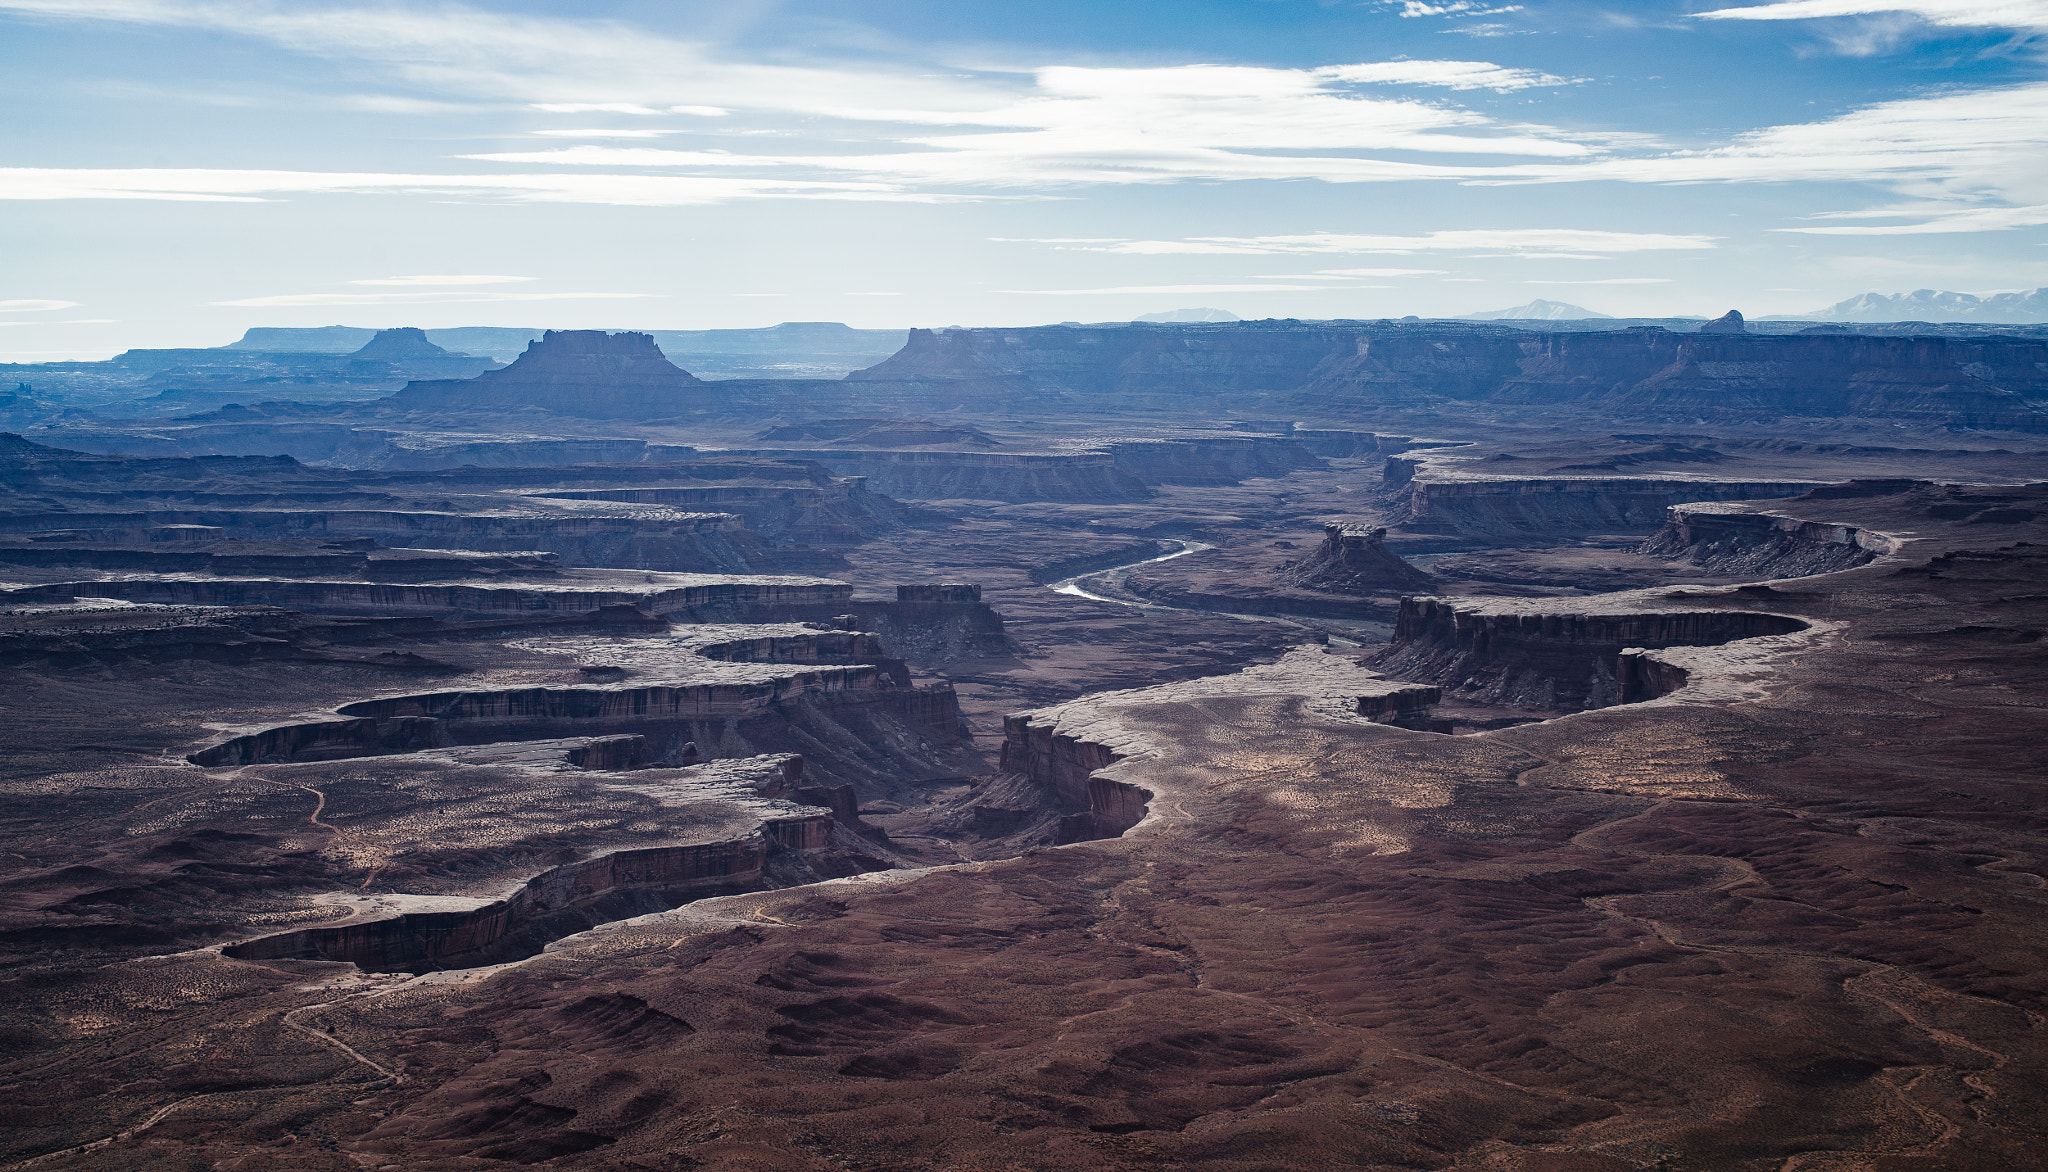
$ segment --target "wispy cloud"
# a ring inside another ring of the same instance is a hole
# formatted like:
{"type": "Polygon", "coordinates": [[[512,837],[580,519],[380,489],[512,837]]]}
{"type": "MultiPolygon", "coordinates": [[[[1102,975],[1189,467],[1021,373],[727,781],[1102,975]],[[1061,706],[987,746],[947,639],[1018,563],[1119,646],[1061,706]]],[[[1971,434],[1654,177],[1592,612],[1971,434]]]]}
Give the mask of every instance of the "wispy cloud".
{"type": "Polygon", "coordinates": [[[1503,168],[1497,176],[1469,181],[1480,184],[1604,180],[1643,183],[1785,183],[1807,181],[1874,183],[1921,200],[1929,209],[1924,231],[1991,230],[2048,199],[2048,82],[1959,92],[1879,103],[1820,121],[1770,127],[1739,135],[1725,147],[1629,158],[1611,157],[1569,166],[1519,165],[1503,168]]]}
{"type": "Polygon", "coordinates": [[[1077,289],[1002,289],[994,292],[1009,294],[1064,295],[1269,292],[1298,292],[1321,291],[1335,287],[1326,285],[1235,284],[1170,284],[1166,285],[1108,287],[1077,289]]]}
{"type": "Polygon", "coordinates": [[[1458,90],[1485,89],[1504,92],[1540,87],[1552,88],[1575,84],[1583,80],[1556,76],[1536,70],[1503,67],[1489,62],[1434,60],[1398,60],[1386,62],[1325,67],[1315,72],[1345,82],[1434,86],[1458,90]]]}
{"type": "Polygon", "coordinates": [[[616,174],[382,174],[199,169],[64,169],[0,168],[0,199],[128,199],[215,202],[259,202],[293,195],[339,193],[423,194],[491,200],[657,206],[715,204],[740,199],[783,198],[938,203],[965,197],[907,190],[900,185],[879,182],[616,174]]]}
{"type": "Polygon", "coordinates": [[[1036,241],[1071,250],[1146,255],[1171,254],[1240,254],[1375,253],[1398,254],[1438,251],[1551,252],[1562,249],[1591,254],[1715,248],[1717,237],[1704,235],[1618,232],[1576,229],[1469,229],[1440,231],[1410,236],[1329,233],[1243,237],[1200,237],[1177,240],[1133,240],[1072,242],[1057,240],[1036,241]]]}
{"type": "Polygon", "coordinates": [[[498,275],[407,275],[372,279],[357,279],[346,282],[355,285],[395,286],[466,286],[514,283],[532,281],[538,279],[530,276],[498,275]]]}
{"type": "Polygon", "coordinates": [[[1820,219],[1914,218],[1916,222],[1882,225],[1838,225],[1776,228],[1776,232],[1818,235],[1864,236],[1915,235],[1998,231],[2048,225],[2048,205],[1990,208],[1955,208],[1875,209],[1828,213],[1813,218],[1820,219]]]}
{"type": "Polygon", "coordinates": [[[534,135],[544,137],[579,138],[650,139],[676,134],[679,130],[668,128],[640,128],[632,129],[610,128],[580,128],[576,129],[539,129],[529,132],[534,135]]]}
{"type": "Polygon", "coordinates": [[[1629,285],[1667,283],[1673,283],[1673,278],[1650,278],[1638,277],[1633,278],[1580,279],[1576,280],[1526,280],[1524,284],[1539,285],[1629,285]]]}
{"type": "Polygon", "coordinates": [[[1500,5],[1486,3],[1481,0],[1437,0],[1433,3],[1426,0],[1394,0],[1394,5],[1400,8],[1400,15],[1407,18],[1416,18],[1432,16],[1489,16],[1520,11],[1523,6],[1518,4],[1500,5]]]}
{"type": "Polygon", "coordinates": [[[2048,4],[2038,0],[1780,0],[1776,3],[1719,9],[1695,15],[1702,20],[1794,20],[1903,14],[1913,16],[1932,24],[1959,27],[2048,28],[2048,4]]]}
{"type": "Polygon", "coordinates": [[[575,292],[555,293],[526,293],[448,291],[421,293],[373,293],[367,294],[317,293],[265,296],[206,303],[213,306],[234,307],[289,307],[447,304],[505,302],[530,302],[564,300],[615,300],[655,298],[663,295],[642,293],[575,292]]]}
{"type": "Polygon", "coordinates": [[[1318,270],[1307,274],[1257,274],[1258,278],[1280,280],[1334,278],[1377,278],[1443,275],[1445,270],[1397,268],[1351,268],[1318,270]]]}
{"type": "Polygon", "coordinates": [[[79,303],[66,300],[40,299],[0,300],[0,312],[6,313],[48,311],[76,307],[79,303]]]}

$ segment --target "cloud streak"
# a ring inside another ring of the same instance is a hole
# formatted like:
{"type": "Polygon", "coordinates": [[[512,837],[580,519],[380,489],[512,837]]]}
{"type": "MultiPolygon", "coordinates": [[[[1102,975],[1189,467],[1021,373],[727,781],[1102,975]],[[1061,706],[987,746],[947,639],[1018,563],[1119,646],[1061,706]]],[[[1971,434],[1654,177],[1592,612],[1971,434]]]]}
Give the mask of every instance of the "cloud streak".
{"type": "Polygon", "coordinates": [[[663,175],[575,174],[405,174],[204,169],[94,169],[0,168],[0,199],[127,199],[199,202],[259,202],[291,196],[341,194],[409,194],[520,202],[552,202],[652,206],[705,205],[741,199],[779,198],[938,203],[961,197],[906,190],[901,185],[869,181],[838,181],[663,175]]]}
{"type": "Polygon", "coordinates": [[[1697,19],[1718,20],[1777,21],[1904,14],[1914,16],[1931,24],[1954,27],[2048,28],[2048,5],[2038,0],[1780,0],[1776,3],[1722,9],[1696,14],[1697,19]]]}
{"type": "MultiPolygon", "coordinates": [[[[1447,251],[1482,251],[1507,254],[1568,252],[1602,254],[1715,248],[1718,237],[1688,234],[1639,233],[1560,228],[1554,229],[1475,229],[1438,231],[1420,235],[1318,234],[1239,237],[1199,237],[1176,240],[1069,241],[1054,239],[1030,242],[1051,244],[1060,249],[1143,255],[1191,254],[1202,255],[1255,255],[1327,253],[1388,254],[1447,251]]],[[[1429,270],[1399,270],[1403,274],[1424,274],[1429,270]]],[[[1377,270],[1350,270],[1355,273],[1379,275],[1377,270]]]]}
{"type": "Polygon", "coordinates": [[[8,313],[49,311],[76,307],[79,303],[66,300],[38,299],[0,300],[0,312],[8,313]]]}
{"type": "Polygon", "coordinates": [[[556,293],[518,293],[471,291],[447,291],[420,293],[315,293],[265,296],[206,303],[217,307],[293,307],[330,306],[409,305],[552,301],[559,300],[615,300],[655,298],[663,295],[643,293],[574,292],[556,293]]]}
{"type": "Polygon", "coordinates": [[[358,279],[347,282],[354,285],[395,286],[467,286],[501,284],[533,281],[538,278],[527,276],[501,275],[408,275],[371,279],[358,279]]]}
{"type": "Polygon", "coordinates": [[[1164,285],[1107,287],[1078,289],[1001,289],[994,292],[1009,294],[1040,295],[1110,295],[1133,294],[1270,292],[1303,292],[1324,291],[1338,286],[1317,285],[1245,284],[1169,284],[1164,285]]]}

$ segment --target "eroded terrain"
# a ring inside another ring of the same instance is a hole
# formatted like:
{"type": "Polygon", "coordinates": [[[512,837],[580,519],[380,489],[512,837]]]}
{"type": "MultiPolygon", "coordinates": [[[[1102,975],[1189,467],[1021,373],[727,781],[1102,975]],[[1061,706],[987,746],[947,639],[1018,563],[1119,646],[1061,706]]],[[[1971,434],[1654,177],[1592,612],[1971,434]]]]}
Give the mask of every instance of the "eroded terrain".
{"type": "MultiPolygon", "coordinates": [[[[10,439],[0,520],[0,660],[6,1161],[44,1168],[1215,1168],[1760,1169],[2033,1167],[2045,1142],[2047,840],[2040,816],[2048,465],[2019,390],[1877,394],[1862,375],[1827,391],[1862,416],[1795,443],[1742,420],[1654,434],[1566,427],[1537,391],[1568,382],[1579,351],[1661,357],[1662,339],[1553,341],[1492,390],[1494,420],[1323,407],[1295,422],[1206,419],[1134,350],[1119,418],[1049,343],[999,377],[942,366],[1000,350],[990,338],[914,337],[902,355],[846,381],[870,414],[797,413],[779,384],[715,393],[645,354],[581,416],[580,352],[401,393],[447,406],[514,392],[561,420],[554,439],[413,432],[360,461],[189,454],[230,420],[137,429],[143,456],[87,455],[10,439]],[[695,422],[629,419],[635,396],[674,392],[695,422]],[[897,406],[972,405],[940,422],[897,406]]],[[[1304,364],[1289,404],[1428,373],[1397,330],[1336,365],[1304,364]]],[[[329,444],[356,423],[308,423],[303,410],[279,444],[329,444]]]]}

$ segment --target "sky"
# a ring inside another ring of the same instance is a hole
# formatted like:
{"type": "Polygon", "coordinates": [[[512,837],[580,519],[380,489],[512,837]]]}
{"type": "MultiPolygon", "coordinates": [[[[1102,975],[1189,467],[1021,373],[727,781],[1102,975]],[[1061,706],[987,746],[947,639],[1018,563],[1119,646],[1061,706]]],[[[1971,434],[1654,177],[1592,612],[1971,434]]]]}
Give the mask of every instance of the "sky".
{"type": "Polygon", "coordinates": [[[1618,316],[1804,313],[1857,294],[1931,288],[1987,293],[2048,286],[2048,0],[1033,0],[662,0],[473,4],[304,0],[0,0],[0,362],[103,357],[130,347],[221,345],[251,326],[745,328],[792,320],[888,327],[1107,321],[1187,307],[1220,307],[1247,318],[1444,316],[1553,299],[1618,316]]]}

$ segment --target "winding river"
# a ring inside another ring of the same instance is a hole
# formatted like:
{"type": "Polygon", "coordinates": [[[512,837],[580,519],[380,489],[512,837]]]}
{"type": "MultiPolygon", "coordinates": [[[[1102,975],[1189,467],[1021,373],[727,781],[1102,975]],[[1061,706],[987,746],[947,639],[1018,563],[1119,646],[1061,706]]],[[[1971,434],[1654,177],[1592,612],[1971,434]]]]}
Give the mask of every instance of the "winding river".
{"type": "Polygon", "coordinates": [[[1184,539],[1162,539],[1180,546],[1173,551],[1095,570],[1049,583],[1046,588],[1060,594],[1147,611],[1195,614],[1285,625],[1328,637],[1335,644],[1356,646],[1364,642],[1384,642],[1391,637],[1391,624],[1332,618],[1301,620],[1287,616],[1169,606],[1096,590],[1119,591],[1130,570],[1216,548],[1212,544],[1184,539]],[[1098,590],[1088,589],[1092,583],[1098,590]]]}

